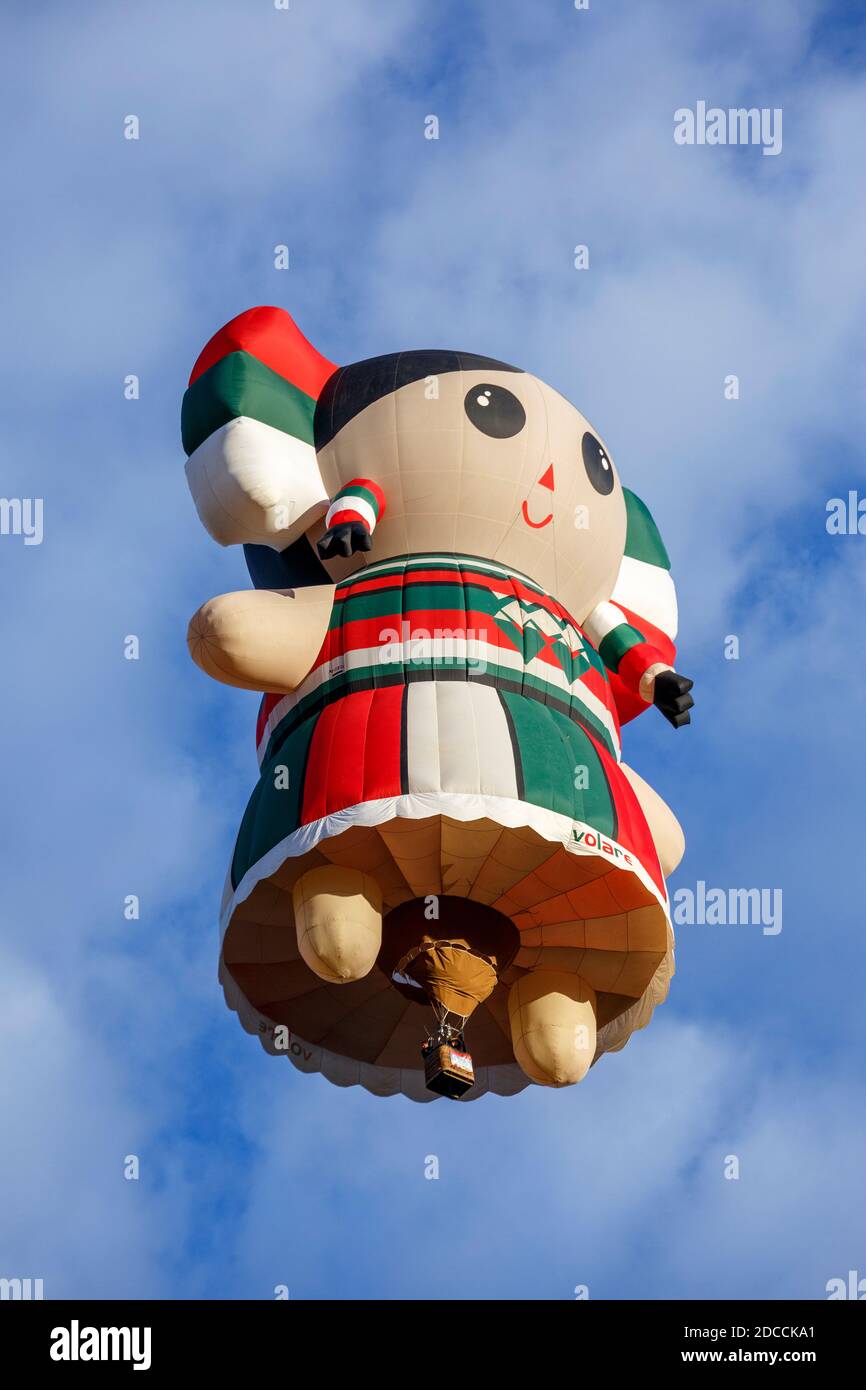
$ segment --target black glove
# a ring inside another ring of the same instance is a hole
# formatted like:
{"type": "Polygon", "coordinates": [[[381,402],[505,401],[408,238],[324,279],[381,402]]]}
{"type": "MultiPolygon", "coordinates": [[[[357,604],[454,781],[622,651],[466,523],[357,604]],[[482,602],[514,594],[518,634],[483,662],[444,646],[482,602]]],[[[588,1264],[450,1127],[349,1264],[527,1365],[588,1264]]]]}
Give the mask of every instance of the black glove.
{"type": "Polygon", "coordinates": [[[675,729],[690,724],[690,716],[688,712],[693,706],[694,702],[689,692],[694,685],[694,681],[671,670],[666,670],[655,676],[653,702],[675,729]]]}
{"type": "Polygon", "coordinates": [[[369,551],[372,547],[372,536],[365,526],[359,521],[341,523],[329,529],[317,544],[317,551],[320,558],[324,560],[342,557],[347,558],[360,551],[369,551]]]}

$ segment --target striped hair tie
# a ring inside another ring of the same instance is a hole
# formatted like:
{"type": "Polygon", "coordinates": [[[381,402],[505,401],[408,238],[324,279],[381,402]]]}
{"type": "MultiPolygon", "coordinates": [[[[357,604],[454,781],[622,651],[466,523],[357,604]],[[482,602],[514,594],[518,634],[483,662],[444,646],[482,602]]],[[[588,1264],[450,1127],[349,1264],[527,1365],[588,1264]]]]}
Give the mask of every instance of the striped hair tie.
{"type": "Polygon", "coordinates": [[[325,519],[326,530],[345,523],[360,522],[371,535],[385,511],[385,498],[382,490],[377,483],[369,479],[353,479],[339,490],[331,503],[325,519]]]}

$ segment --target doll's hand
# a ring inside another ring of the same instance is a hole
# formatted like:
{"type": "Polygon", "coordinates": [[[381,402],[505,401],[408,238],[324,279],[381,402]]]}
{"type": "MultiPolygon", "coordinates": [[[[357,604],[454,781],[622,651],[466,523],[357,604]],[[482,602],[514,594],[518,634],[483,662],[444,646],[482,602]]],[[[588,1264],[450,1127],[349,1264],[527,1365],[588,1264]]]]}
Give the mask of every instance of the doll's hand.
{"type": "Polygon", "coordinates": [[[691,723],[688,711],[694,706],[694,701],[689,692],[694,684],[693,680],[679,674],[670,669],[659,672],[655,677],[652,699],[654,704],[675,729],[691,723]]]}
{"type": "Polygon", "coordinates": [[[342,557],[347,558],[360,551],[369,551],[372,547],[372,536],[364,524],[357,521],[344,522],[330,528],[317,544],[318,555],[323,560],[342,557]]]}

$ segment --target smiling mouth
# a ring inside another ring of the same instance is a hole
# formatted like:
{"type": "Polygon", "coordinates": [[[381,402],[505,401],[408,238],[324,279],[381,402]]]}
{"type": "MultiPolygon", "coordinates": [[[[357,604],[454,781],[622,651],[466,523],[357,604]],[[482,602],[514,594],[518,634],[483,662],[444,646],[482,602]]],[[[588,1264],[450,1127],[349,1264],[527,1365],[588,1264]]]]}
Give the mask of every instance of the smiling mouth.
{"type": "Polygon", "coordinates": [[[535,529],[541,529],[553,520],[553,513],[551,512],[544,520],[538,521],[534,521],[530,518],[528,508],[527,501],[523,500],[522,507],[523,518],[529,526],[535,529]]]}

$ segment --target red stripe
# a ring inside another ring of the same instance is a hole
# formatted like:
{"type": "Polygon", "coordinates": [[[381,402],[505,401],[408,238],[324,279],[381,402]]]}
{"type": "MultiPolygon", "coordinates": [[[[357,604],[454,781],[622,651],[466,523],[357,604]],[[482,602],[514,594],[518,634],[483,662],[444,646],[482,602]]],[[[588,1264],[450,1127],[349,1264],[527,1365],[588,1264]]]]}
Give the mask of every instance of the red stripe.
{"type": "Polygon", "coordinates": [[[629,722],[651,706],[628,689],[615,673],[609,673],[609,683],[619,724],[621,726],[629,722]]]}
{"type": "Polygon", "coordinates": [[[344,524],[350,522],[360,522],[369,533],[370,529],[369,521],[354,509],[344,509],[336,512],[329,516],[327,523],[329,529],[337,525],[344,524]]]}
{"type": "MultiPolygon", "coordinates": [[[[433,610],[416,610],[409,615],[402,611],[376,618],[351,620],[329,630],[311,670],[315,671],[351,651],[384,646],[383,632],[399,630],[399,641],[404,641],[402,622],[409,622],[409,640],[419,629],[431,634],[446,629],[461,635],[471,628],[475,640],[483,640],[504,651],[521,651],[489,614],[474,611],[437,609],[433,610]]],[[[581,678],[582,684],[609,709],[617,729],[622,715],[612,696],[612,683],[619,684],[626,698],[631,698],[616,677],[611,675],[609,683],[604,674],[591,665],[581,678]]],[[[381,577],[359,582],[346,581],[338,590],[342,599],[379,590],[393,582],[390,578],[381,577]]],[[[280,694],[264,696],[259,712],[256,735],[257,747],[261,744],[267,722],[274,709],[284,697],[280,694]]],[[[538,657],[555,668],[559,665],[552,650],[540,652],[538,657]]],[[[439,576],[442,571],[422,571],[423,576],[439,576]]],[[[565,609],[556,614],[572,622],[565,609]]],[[[514,679],[519,681],[522,673],[515,670],[514,679]]]]}
{"type": "MultiPolygon", "coordinates": [[[[636,693],[629,688],[618,674],[610,672],[610,685],[619,718],[621,724],[629,722],[651,706],[636,693]]],[[[661,654],[661,658],[671,666],[675,666],[676,654],[675,644],[669,636],[635,612],[618,603],[628,622],[646,635],[647,639],[661,654]]]]}
{"type": "Polygon", "coordinates": [[[382,518],[386,509],[385,495],[381,487],[373,480],[366,478],[357,478],[352,480],[339,490],[343,493],[348,493],[352,488],[363,487],[374,495],[378,509],[378,520],[382,518]]]}
{"type": "Polygon", "coordinates": [[[619,727],[616,709],[612,700],[609,683],[605,674],[592,665],[581,678],[581,683],[604,704],[612,716],[617,732],[619,727]]]}
{"type": "Polygon", "coordinates": [[[635,855],[665,898],[666,891],[657,852],[643,811],[632,787],[619,765],[604,746],[592,734],[588,734],[602,764],[615,810],[617,822],[616,840],[624,848],[635,855]]]}
{"type": "MultiPolygon", "coordinates": [[[[452,640],[458,640],[471,633],[470,641],[483,641],[502,650],[522,652],[489,614],[454,610],[416,610],[409,614],[402,612],[373,618],[350,620],[329,631],[312,670],[316,670],[330,661],[349,652],[388,646],[395,642],[418,640],[420,632],[431,638],[440,637],[446,632],[453,634],[452,640]]],[[[607,687],[604,676],[590,668],[584,678],[593,690],[604,700],[607,687]]],[[[559,667],[552,655],[547,655],[548,664],[559,667]]],[[[523,671],[515,670],[514,678],[520,680],[523,671]]]]}
{"type": "Polygon", "coordinates": [[[665,661],[664,655],[658,648],[647,642],[635,644],[620,660],[617,673],[625,686],[634,693],[638,692],[641,678],[650,666],[665,661]]]}
{"type": "Polygon", "coordinates": [[[301,823],[306,824],[366,800],[400,794],[400,739],[403,692],[400,686],[354,692],[324,708],[316,723],[304,779],[304,796],[301,823]]]}
{"type": "Polygon", "coordinates": [[[469,582],[502,596],[511,595],[527,603],[531,602],[577,628],[577,623],[561,605],[544,594],[540,594],[516,579],[498,578],[469,568],[453,571],[442,568],[431,568],[420,570],[404,571],[385,576],[374,576],[367,578],[353,576],[338,585],[338,598],[344,599],[350,596],[401,585],[436,582],[462,584],[469,582]]]}
{"type": "Polygon", "coordinates": [[[315,400],[336,367],[310,344],[285,310],[271,306],[259,306],[250,309],[232,319],[209,340],[197,359],[190,376],[190,386],[208,369],[230,353],[241,350],[248,352],[315,400]]]}
{"type": "Polygon", "coordinates": [[[258,747],[262,740],[267,722],[273,710],[279,702],[284,698],[283,695],[271,694],[266,694],[261,703],[257,720],[256,733],[256,745],[258,747]]]}
{"type": "MultiPolygon", "coordinates": [[[[433,610],[416,610],[409,614],[402,612],[373,618],[350,620],[329,631],[312,670],[316,669],[349,652],[392,645],[395,630],[398,642],[411,641],[421,631],[432,637],[445,631],[453,632],[455,641],[471,630],[471,641],[483,641],[503,651],[522,651],[497,624],[491,616],[482,612],[437,609],[433,610]],[[404,630],[404,621],[409,627],[404,630]]],[[[581,683],[608,708],[616,725],[617,717],[606,675],[591,665],[581,677],[581,683]]],[[[562,670],[553,652],[548,649],[539,653],[538,658],[553,668],[562,670]]],[[[516,669],[512,677],[519,682],[524,672],[516,669]]]]}
{"type": "Polygon", "coordinates": [[[644,634],[648,642],[657,648],[665,654],[665,659],[670,659],[672,665],[675,654],[675,646],[670,636],[633,610],[627,609],[621,604],[616,604],[624,614],[628,623],[644,634]]]}
{"type": "Polygon", "coordinates": [[[304,777],[304,793],[300,819],[301,825],[323,817],[327,810],[327,782],[331,760],[331,752],[341,708],[345,701],[339,701],[324,708],[316,723],[308,754],[308,759],[304,777]]]}
{"type": "Polygon", "coordinates": [[[402,721],[405,716],[406,687],[392,686],[373,691],[364,749],[363,766],[363,800],[369,800],[401,795],[400,753],[402,721]]]}

